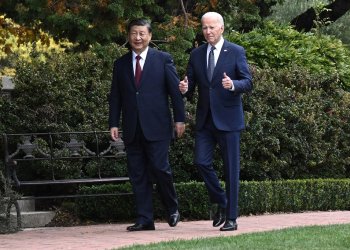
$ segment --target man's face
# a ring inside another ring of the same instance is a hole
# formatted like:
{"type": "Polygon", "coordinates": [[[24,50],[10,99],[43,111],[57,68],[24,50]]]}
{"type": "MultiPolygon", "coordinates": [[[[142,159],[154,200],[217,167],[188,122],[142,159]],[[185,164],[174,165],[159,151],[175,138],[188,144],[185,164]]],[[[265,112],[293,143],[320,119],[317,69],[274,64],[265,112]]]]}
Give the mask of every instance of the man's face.
{"type": "Polygon", "coordinates": [[[132,26],[128,35],[128,39],[131,46],[134,52],[138,54],[142,53],[148,46],[151,40],[152,35],[153,34],[149,32],[147,27],[145,26],[132,26]]]}
{"type": "Polygon", "coordinates": [[[213,17],[209,16],[202,19],[202,31],[206,41],[212,45],[216,45],[217,43],[220,39],[223,33],[224,29],[223,25],[218,21],[216,17],[213,17]]]}

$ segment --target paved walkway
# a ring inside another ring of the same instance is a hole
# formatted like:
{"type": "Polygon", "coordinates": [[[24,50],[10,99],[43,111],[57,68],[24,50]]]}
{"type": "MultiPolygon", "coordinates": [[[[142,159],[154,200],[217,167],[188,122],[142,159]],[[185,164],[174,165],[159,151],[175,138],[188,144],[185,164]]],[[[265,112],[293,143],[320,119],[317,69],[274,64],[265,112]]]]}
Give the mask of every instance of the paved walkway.
{"type": "Polygon", "coordinates": [[[238,235],[238,234],[271,230],[291,227],[315,225],[341,224],[350,223],[350,211],[334,211],[330,212],[311,212],[288,214],[279,214],[255,216],[241,217],[237,220],[238,224],[238,230],[229,232],[221,232],[211,226],[211,221],[201,221],[181,222],[174,228],[169,227],[167,223],[156,223],[156,231],[127,232],[126,227],[131,224],[109,224],[85,226],[67,227],[49,227],[23,230],[14,234],[0,235],[0,249],[13,250],[67,250],[71,249],[94,250],[103,250],[138,244],[145,244],[163,241],[168,241],[178,239],[188,239],[208,237],[238,235]]]}

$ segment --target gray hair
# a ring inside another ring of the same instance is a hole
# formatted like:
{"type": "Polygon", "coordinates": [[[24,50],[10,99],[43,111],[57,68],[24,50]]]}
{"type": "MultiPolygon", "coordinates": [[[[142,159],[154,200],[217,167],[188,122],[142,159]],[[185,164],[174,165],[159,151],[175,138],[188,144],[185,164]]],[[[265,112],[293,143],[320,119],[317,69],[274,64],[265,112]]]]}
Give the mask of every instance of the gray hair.
{"type": "Polygon", "coordinates": [[[222,15],[216,12],[207,12],[202,16],[201,21],[205,18],[208,17],[215,17],[219,23],[223,26],[224,26],[224,21],[222,15]]]}

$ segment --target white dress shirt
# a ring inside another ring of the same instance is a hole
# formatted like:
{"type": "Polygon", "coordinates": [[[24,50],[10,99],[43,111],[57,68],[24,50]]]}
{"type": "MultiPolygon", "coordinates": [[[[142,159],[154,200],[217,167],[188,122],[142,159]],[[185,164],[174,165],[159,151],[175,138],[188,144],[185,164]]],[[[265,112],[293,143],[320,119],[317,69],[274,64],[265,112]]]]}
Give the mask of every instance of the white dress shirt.
{"type": "MultiPolygon", "coordinates": [[[[147,47],[140,55],[141,58],[139,62],[140,62],[141,70],[143,70],[144,65],[146,58],[148,50],[149,47],[147,47]]],[[[132,58],[133,66],[134,74],[135,76],[136,64],[136,56],[139,54],[136,54],[133,50],[132,52],[132,58]]]]}

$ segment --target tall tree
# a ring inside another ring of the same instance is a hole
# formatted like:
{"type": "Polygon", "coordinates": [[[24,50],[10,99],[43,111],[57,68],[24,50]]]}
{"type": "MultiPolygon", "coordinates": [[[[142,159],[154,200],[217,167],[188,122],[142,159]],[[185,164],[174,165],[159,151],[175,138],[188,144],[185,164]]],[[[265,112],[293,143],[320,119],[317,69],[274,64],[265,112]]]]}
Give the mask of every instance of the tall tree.
{"type": "Polygon", "coordinates": [[[335,21],[342,16],[348,11],[350,10],[350,0],[336,0],[329,4],[324,6],[322,10],[318,14],[316,9],[312,7],[307,10],[303,13],[294,18],[291,22],[295,29],[299,31],[303,31],[307,32],[316,27],[317,22],[321,22],[327,25],[327,24],[335,21]]]}
{"type": "Polygon", "coordinates": [[[143,17],[164,17],[164,10],[156,4],[154,0],[131,1],[127,0],[100,0],[96,1],[86,0],[33,0],[29,1],[19,0],[7,0],[0,2],[0,13],[6,13],[8,17],[12,18],[17,22],[23,25],[36,26],[48,31],[57,38],[67,38],[73,42],[79,43],[82,47],[86,47],[90,44],[95,42],[104,43],[115,41],[122,43],[124,42],[125,29],[127,21],[132,18],[143,17]]]}
{"type": "Polygon", "coordinates": [[[121,44],[125,43],[125,30],[128,20],[137,17],[148,17],[154,22],[159,24],[168,23],[173,23],[172,20],[178,16],[183,16],[178,20],[184,20],[182,27],[188,25],[194,27],[199,24],[200,16],[207,11],[217,11],[223,14],[227,25],[227,30],[235,29],[240,31],[247,32],[260,23],[261,19],[259,15],[268,15],[270,7],[284,0],[225,0],[221,1],[215,0],[140,0],[135,1],[123,0],[97,0],[95,1],[87,0],[7,0],[5,1],[0,1],[0,13],[4,13],[18,23],[22,25],[33,26],[49,32],[56,38],[67,38],[71,41],[80,44],[82,49],[88,47],[88,45],[96,42],[103,44],[114,42],[121,44]]]}

